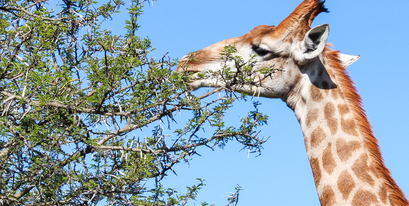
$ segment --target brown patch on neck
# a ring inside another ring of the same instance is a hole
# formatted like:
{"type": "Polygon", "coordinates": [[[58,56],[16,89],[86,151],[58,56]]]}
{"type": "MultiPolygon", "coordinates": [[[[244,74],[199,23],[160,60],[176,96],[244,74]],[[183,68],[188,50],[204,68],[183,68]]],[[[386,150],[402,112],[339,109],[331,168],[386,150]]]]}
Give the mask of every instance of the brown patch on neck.
{"type": "Polygon", "coordinates": [[[376,197],[376,195],[368,191],[360,190],[355,194],[355,195],[353,199],[352,204],[354,206],[358,206],[371,205],[373,204],[378,205],[379,203],[376,197]]]}
{"type": "Polygon", "coordinates": [[[386,205],[387,200],[387,196],[386,187],[384,184],[380,189],[378,194],[380,199],[384,205],[385,203],[386,205]]]}
{"type": "Polygon", "coordinates": [[[325,186],[323,190],[322,195],[320,197],[320,201],[322,206],[329,206],[334,205],[335,201],[336,202],[335,198],[335,194],[330,186],[325,186]]]}
{"type": "Polygon", "coordinates": [[[319,127],[317,128],[311,133],[310,142],[311,147],[314,148],[318,147],[323,140],[324,140],[326,136],[323,130],[319,127]]]}
{"type": "Polygon", "coordinates": [[[320,167],[319,160],[318,158],[312,158],[310,161],[311,166],[313,173],[315,184],[317,188],[321,180],[322,175],[320,167]]]}
{"type": "Polygon", "coordinates": [[[310,97],[311,97],[313,101],[318,102],[322,101],[323,100],[323,96],[321,91],[320,88],[319,88],[314,84],[312,84],[310,90],[310,97]]]}
{"type": "Polygon", "coordinates": [[[338,139],[336,143],[336,147],[339,158],[344,162],[348,160],[352,155],[353,152],[361,148],[360,142],[356,141],[352,141],[348,142],[346,140],[342,139],[338,139]]]}
{"type": "Polygon", "coordinates": [[[318,117],[319,111],[318,109],[312,109],[314,110],[309,111],[307,115],[306,123],[307,127],[310,127],[313,121],[314,122],[316,121],[318,117]]]}
{"type": "MultiPolygon", "coordinates": [[[[385,167],[379,148],[377,139],[374,136],[371,126],[363,109],[362,108],[362,100],[356,89],[345,68],[341,64],[339,57],[339,52],[333,51],[327,47],[324,51],[323,54],[332,70],[336,79],[340,94],[343,97],[347,100],[349,109],[352,113],[353,117],[356,121],[359,133],[364,136],[364,146],[369,153],[369,158],[371,158],[373,168],[379,177],[383,179],[387,185],[385,189],[388,190],[388,196],[391,202],[397,205],[409,205],[408,201],[405,197],[403,193],[391,176],[389,170],[385,167]]],[[[363,194],[366,192],[362,192],[362,195],[367,196],[367,195],[371,196],[373,194],[363,194]]],[[[354,200],[358,200],[360,195],[356,195],[354,200]]]]}
{"type": "Polygon", "coordinates": [[[353,119],[345,120],[343,117],[341,120],[341,127],[344,132],[351,135],[355,136],[359,135],[358,134],[356,130],[356,121],[353,119]]]}
{"type": "Polygon", "coordinates": [[[326,104],[324,108],[324,114],[326,121],[327,119],[327,124],[330,130],[332,135],[334,135],[337,133],[338,127],[338,122],[336,118],[335,119],[336,111],[336,107],[330,102],[326,104]]]}
{"type": "Polygon", "coordinates": [[[338,109],[341,116],[343,116],[349,113],[349,110],[348,105],[344,104],[340,104],[342,105],[338,105],[338,109]]]}
{"type": "Polygon", "coordinates": [[[322,156],[322,163],[324,168],[326,172],[330,175],[332,174],[336,166],[337,165],[335,160],[332,154],[332,144],[330,143],[324,151],[323,155],[322,156]]]}
{"type": "Polygon", "coordinates": [[[348,172],[349,171],[346,171],[342,172],[338,179],[337,183],[339,191],[342,193],[343,199],[347,200],[349,196],[355,186],[355,183],[352,177],[348,172]]]}
{"type": "Polygon", "coordinates": [[[370,168],[368,165],[368,158],[366,154],[363,154],[354,164],[352,167],[352,169],[355,174],[360,180],[365,182],[371,185],[372,186],[374,186],[375,183],[373,179],[370,175],[369,172],[373,172],[372,171],[373,168],[370,168]]]}

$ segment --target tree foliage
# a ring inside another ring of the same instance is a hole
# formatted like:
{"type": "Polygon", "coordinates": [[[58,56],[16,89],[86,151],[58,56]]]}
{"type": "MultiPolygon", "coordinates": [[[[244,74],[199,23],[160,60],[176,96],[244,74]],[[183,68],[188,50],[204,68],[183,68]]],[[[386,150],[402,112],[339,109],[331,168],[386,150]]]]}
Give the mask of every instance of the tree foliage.
{"type": "MultiPolygon", "coordinates": [[[[200,96],[191,95],[187,87],[190,76],[174,72],[177,62],[166,55],[158,59],[149,57],[152,48],[150,39],[137,36],[139,18],[146,0],[134,0],[127,2],[116,0],[101,2],[90,0],[64,0],[60,1],[38,0],[1,0],[0,5],[0,73],[0,205],[94,205],[101,201],[113,205],[184,205],[197,197],[197,193],[205,184],[200,178],[196,185],[186,187],[186,191],[177,191],[161,184],[160,180],[173,170],[173,165],[190,161],[200,147],[214,148],[225,145],[228,141],[237,140],[247,149],[258,151],[264,141],[258,138],[257,127],[265,123],[267,117],[258,112],[257,108],[242,119],[242,125],[235,127],[227,125],[223,120],[223,116],[236,100],[245,97],[227,92],[222,88],[211,90],[200,96]],[[104,23],[115,18],[115,14],[123,10],[129,14],[122,35],[116,35],[108,28],[104,28],[104,23]],[[178,112],[189,118],[184,125],[176,124],[174,116],[178,112]],[[221,93],[217,99],[208,97],[215,93],[221,93]],[[206,126],[206,133],[199,133],[206,126]]],[[[238,196],[235,192],[229,200],[229,206],[238,200],[238,196]]]]}

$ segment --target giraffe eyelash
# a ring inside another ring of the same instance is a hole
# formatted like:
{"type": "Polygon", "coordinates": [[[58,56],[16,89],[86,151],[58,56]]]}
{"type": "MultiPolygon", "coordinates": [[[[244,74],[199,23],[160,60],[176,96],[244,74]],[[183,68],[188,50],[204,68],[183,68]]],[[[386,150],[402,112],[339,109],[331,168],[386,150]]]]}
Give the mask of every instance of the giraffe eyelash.
{"type": "Polygon", "coordinates": [[[265,58],[263,59],[267,60],[279,57],[279,55],[274,52],[268,50],[258,46],[253,45],[252,48],[255,53],[259,56],[265,58]]]}

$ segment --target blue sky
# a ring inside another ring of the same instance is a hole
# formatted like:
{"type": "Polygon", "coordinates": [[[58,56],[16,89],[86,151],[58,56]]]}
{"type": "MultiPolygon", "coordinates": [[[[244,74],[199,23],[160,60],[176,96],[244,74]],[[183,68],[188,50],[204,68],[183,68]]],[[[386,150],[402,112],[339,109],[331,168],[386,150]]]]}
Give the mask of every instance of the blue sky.
{"type": "MultiPolygon", "coordinates": [[[[408,106],[409,50],[409,1],[351,0],[336,1],[328,0],[325,5],[331,13],[322,13],[312,25],[329,23],[331,30],[328,42],[332,43],[335,49],[347,54],[361,55],[361,59],[347,69],[363,98],[364,107],[380,145],[383,157],[394,178],[405,193],[409,195],[409,110],[408,106]]],[[[240,197],[239,205],[319,205],[318,199],[310,167],[306,153],[301,129],[292,111],[280,100],[259,98],[261,111],[269,115],[269,124],[261,128],[261,136],[270,137],[264,147],[261,156],[249,155],[236,143],[228,144],[224,150],[218,149],[214,152],[208,149],[199,150],[202,156],[197,156],[188,164],[180,165],[175,168],[178,176],[170,174],[164,182],[167,186],[181,189],[196,182],[195,178],[205,178],[207,186],[201,191],[199,200],[189,205],[200,205],[201,200],[220,205],[226,205],[227,192],[232,192],[237,184],[243,187],[240,197]]],[[[154,54],[159,58],[168,51],[170,57],[179,59],[190,52],[198,50],[222,40],[243,35],[260,24],[277,25],[294,10],[301,0],[255,0],[251,1],[215,0],[190,1],[184,0],[160,0],[145,8],[145,14],[140,19],[141,28],[138,35],[150,37],[156,50],[154,54]]],[[[240,102],[231,109],[228,119],[236,119],[238,114],[244,114],[253,107],[251,102],[240,102]]]]}

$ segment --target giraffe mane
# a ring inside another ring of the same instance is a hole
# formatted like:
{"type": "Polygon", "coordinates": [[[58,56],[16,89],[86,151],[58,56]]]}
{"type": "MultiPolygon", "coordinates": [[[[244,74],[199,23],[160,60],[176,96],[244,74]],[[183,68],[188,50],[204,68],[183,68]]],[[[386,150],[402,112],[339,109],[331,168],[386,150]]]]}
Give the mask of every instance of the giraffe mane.
{"type": "Polygon", "coordinates": [[[323,54],[327,58],[329,66],[331,67],[339,86],[341,91],[347,100],[349,106],[353,113],[354,118],[358,121],[358,128],[360,132],[364,137],[364,143],[371,157],[374,162],[371,166],[376,168],[376,171],[380,171],[380,174],[374,174],[382,177],[385,181],[385,183],[389,190],[389,197],[392,205],[409,205],[408,201],[405,197],[402,191],[393,179],[390,172],[386,167],[383,159],[381,155],[379,146],[378,141],[374,136],[372,128],[368,120],[366,113],[362,106],[362,98],[358,93],[354,83],[351,79],[345,67],[341,63],[339,56],[340,52],[339,51],[335,51],[329,48],[331,45],[328,44],[323,54]]]}

